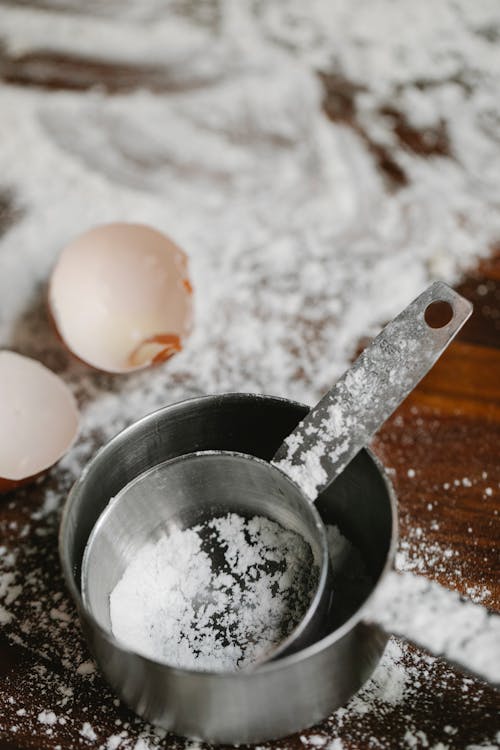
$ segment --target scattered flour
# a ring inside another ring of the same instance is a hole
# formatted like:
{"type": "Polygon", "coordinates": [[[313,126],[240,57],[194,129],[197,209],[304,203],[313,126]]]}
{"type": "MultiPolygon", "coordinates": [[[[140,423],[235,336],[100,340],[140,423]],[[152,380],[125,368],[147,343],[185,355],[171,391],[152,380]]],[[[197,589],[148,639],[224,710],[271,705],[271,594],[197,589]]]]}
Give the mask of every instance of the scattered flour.
{"type": "MultiPolygon", "coordinates": [[[[74,477],[93,448],[96,429],[104,438],[153,408],[190,395],[236,389],[276,393],[313,403],[343,370],[359,338],[396,313],[434,277],[452,279],[480,254],[486,254],[500,233],[500,221],[495,210],[499,156],[493,124],[498,107],[496,61],[492,46],[475,34],[475,24],[466,5],[458,16],[454,3],[446,3],[436,28],[424,15],[412,10],[412,35],[404,35],[407,54],[400,55],[401,32],[391,37],[377,19],[385,17],[407,29],[405,15],[380,0],[352,11],[344,1],[332,12],[329,2],[317,2],[305,16],[296,3],[266,3],[251,13],[251,3],[221,3],[219,28],[188,24],[185,17],[155,13],[155,22],[132,35],[129,24],[77,15],[50,15],[7,6],[2,11],[6,47],[16,53],[37,43],[60,52],[70,28],[74,54],[86,54],[92,45],[103,55],[102,33],[125,39],[125,48],[146,62],[169,47],[156,30],[168,26],[168,38],[176,38],[169,70],[180,60],[192,86],[160,96],[146,89],[107,97],[101,91],[48,93],[8,86],[0,89],[0,138],[11,146],[0,154],[3,180],[26,210],[1,241],[0,278],[10,278],[0,300],[0,342],[41,358],[65,376],[83,406],[82,439],[63,465],[74,477]],[[122,218],[150,223],[173,236],[190,256],[195,290],[196,328],[184,351],[163,368],[120,380],[100,377],[66,357],[43,316],[43,286],[62,246],[89,225],[122,218]],[[354,89],[353,104],[372,138],[383,141],[407,174],[408,182],[397,191],[388,191],[365,142],[342,122],[330,121],[322,109],[324,94],[316,73],[334,60],[339,75],[347,75],[354,89]],[[409,116],[425,110],[428,123],[448,122],[451,152],[460,151],[461,159],[423,158],[396,140],[391,119],[380,112],[389,102],[409,116]],[[447,52],[446,74],[423,94],[415,81],[434,76],[447,23],[453,30],[457,50],[447,52]],[[469,64],[478,94],[472,97],[453,77],[469,64]],[[310,29],[311,39],[295,39],[298,27],[310,29]],[[210,86],[199,67],[211,72],[210,86]]],[[[119,44],[109,44],[109,59],[118,54],[119,44]]]]}
{"type": "MultiPolygon", "coordinates": [[[[7,679],[0,700],[0,735],[11,740],[22,695],[32,697],[22,726],[50,747],[81,748],[81,690],[96,714],[88,719],[94,733],[123,750],[164,747],[165,737],[118,706],[95,670],[74,668],[89,661],[76,616],[58,572],[57,528],[60,506],[70,485],[96,447],[119,429],[152,409],[191,395],[228,390],[269,391],[313,404],[346,366],[361,336],[371,334],[437,276],[451,282],[498,240],[500,76],[497,37],[498,9],[495,3],[448,0],[442,3],[340,2],[193,3],[138,0],[81,3],[46,0],[48,12],[13,3],[2,4],[2,46],[11,55],[41,50],[105,56],[107,61],[159,65],[169,86],[157,94],[152,86],[107,97],[102,90],[50,92],[32,87],[1,86],[0,93],[1,187],[12,195],[16,220],[0,240],[0,310],[0,345],[40,359],[64,377],[79,399],[83,413],[82,438],[39,490],[44,500],[34,509],[31,493],[22,490],[2,508],[0,567],[0,625],[14,645],[31,650],[34,668],[7,679]],[[170,234],[188,251],[195,284],[196,328],[184,351],[161,368],[120,380],[99,375],[70,360],[50,330],[44,311],[44,285],[62,245],[93,224],[125,218],[149,223],[170,234]],[[399,136],[388,106],[431,139],[443,126],[450,156],[433,153],[426,159],[399,136]],[[387,186],[368,141],[381,145],[406,176],[397,189],[387,186]],[[338,81],[327,118],[318,70],[329,72],[338,81]],[[39,723],[42,708],[66,716],[67,725],[39,723]],[[70,614],[70,619],[49,616],[52,609],[70,614]]],[[[500,740],[482,734],[494,706],[488,689],[392,639],[376,674],[352,701],[321,726],[333,749],[358,746],[389,747],[386,738],[424,731],[430,746],[455,744],[428,710],[436,702],[436,685],[457,725],[468,724],[472,747],[494,747],[500,740]]],[[[446,547],[409,532],[398,559],[402,568],[462,579],[462,562],[446,547]]],[[[199,747],[175,738],[175,748],[199,747]]],[[[497,494],[491,475],[486,486],[497,494]]]]}
{"type": "Polygon", "coordinates": [[[88,661],[83,662],[78,666],[76,670],[78,674],[83,676],[90,675],[94,673],[96,669],[95,665],[92,661],[88,660],[88,661]]]}
{"type": "Polygon", "coordinates": [[[314,747],[324,747],[328,742],[328,736],[311,734],[309,736],[300,738],[303,743],[311,745],[314,747]]]}
{"type": "Polygon", "coordinates": [[[57,723],[57,718],[56,714],[52,711],[45,710],[40,712],[38,716],[38,720],[41,724],[45,724],[50,726],[57,723]]]}
{"type": "Polygon", "coordinates": [[[92,742],[96,740],[97,736],[93,728],[89,722],[85,722],[82,727],[80,731],[80,735],[85,738],[92,742]]]}
{"type": "Polygon", "coordinates": [[[108,736],[106,743],[106,750],[115,750],[119,747],[123,740],[122,736],[118,734],[108,736]]]}

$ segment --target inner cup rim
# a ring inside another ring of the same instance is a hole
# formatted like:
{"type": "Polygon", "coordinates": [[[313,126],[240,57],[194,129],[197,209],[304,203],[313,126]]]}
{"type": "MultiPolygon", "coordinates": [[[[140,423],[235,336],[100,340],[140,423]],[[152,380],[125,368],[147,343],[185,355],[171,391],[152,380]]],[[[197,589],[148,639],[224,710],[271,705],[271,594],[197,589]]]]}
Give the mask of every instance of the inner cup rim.
{"type": "MultiPolygon", "coordinates": [[[[208,450],[204,451],[195,451],[168,459],[152,466],[135,477],[122,487],[118,494],[111,498],[97,519],[87,540],[82,559],[80,579],[80,587],[82,603],[85,612],[97,622],[89,601],[87,584],[88,580],[87,572],[92,552],[93,544],[108,522],[109,518],[127,490],[142,481],[161,467],[188,462],[202,458],[216,459],[232,457],[264,466],[266,471],[280,475],[281,480],[292,486],[302,499],[304,507],[311,516],[318,536],[318,542],[322,557],[319,561],[320,573],[315,592],[302,618],[287,636],[275,646],[273,650],[238,672],[251,671],[273,659],[279,653],[284,650],[306,630],[319,606],[323,596],[327,595],[326,588],[329,576],[329,550],[325,526],[315,506],[296,483],[278,467],[267,461],[258,457],[237,451],[217,450],[208,450]]],[[[101,628],[121,644],[123,649],[132,650],[128,646],[113,634],[111,630],[99,623],[101,628]]],[[[171,663],[161,660],[153,660],[157,663],[170,668],[175,668],[171,663]]],[[[234,672],[225,671],[221,674],[234,674],[234,672]]],[[[199,672],[208,670],[188,670],[199,672]]],[[[151,658],[141,654],[146,658],[151,658]]]]}

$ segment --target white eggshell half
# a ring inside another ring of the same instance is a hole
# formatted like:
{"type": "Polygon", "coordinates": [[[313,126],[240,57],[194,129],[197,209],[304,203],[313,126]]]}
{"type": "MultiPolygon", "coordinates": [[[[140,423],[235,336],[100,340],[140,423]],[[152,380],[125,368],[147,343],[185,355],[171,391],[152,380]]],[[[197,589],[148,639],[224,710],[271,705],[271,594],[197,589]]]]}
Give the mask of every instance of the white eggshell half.
{"type": "Polygon", "coordinates": [[[94,228],[79,237],[64,249],[52,274],[49,289],[49,306],[57,328],[66,346],[79,358],[97,369],[113,373],[133,371],[166,359],[182,348],[182,341],[190,333],[192,322],[192,291],[188,276],[186,254],[168,238],[152,228],[139,224],[115,223],[94,228]]]}
{"type": "Polygon", "coordinates": [[[9,489],[9,484],[14,485],[37,475],[51,466],[69,449],[77,433],[79,417],[75,399],[65,383],[49,369],[32,359],[10,351],[0,351],[0,489],[9,489]]]}

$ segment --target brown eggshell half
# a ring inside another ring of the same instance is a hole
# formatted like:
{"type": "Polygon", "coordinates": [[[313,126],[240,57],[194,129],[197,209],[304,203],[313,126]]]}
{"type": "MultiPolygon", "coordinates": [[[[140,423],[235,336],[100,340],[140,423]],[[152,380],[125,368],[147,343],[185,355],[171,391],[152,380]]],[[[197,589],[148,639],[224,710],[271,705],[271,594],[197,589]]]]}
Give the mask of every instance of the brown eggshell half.
{"type": "Polygon", "coordinates": [[[67,348],[80,359],[97,369],[112,373],[130,372],[163,361],[182,349],[183,340],[188,336],[192,325],[192,288],[189,280],[186,254],[163,234],[142,224],[115,223],[97,227],[81,235],[64,249],[52,274],[49,286],[49,308],[59,334],[67,348]]]}
{"type": "Polygon", "coordinates": [[[59,460],[69,449],[77,434],[79,417],[76,402],[71,392],[62,380],[50,370],[35,360],[4,349],[0,355],[0,492],[5,492],[33,480],[59,460]]]}

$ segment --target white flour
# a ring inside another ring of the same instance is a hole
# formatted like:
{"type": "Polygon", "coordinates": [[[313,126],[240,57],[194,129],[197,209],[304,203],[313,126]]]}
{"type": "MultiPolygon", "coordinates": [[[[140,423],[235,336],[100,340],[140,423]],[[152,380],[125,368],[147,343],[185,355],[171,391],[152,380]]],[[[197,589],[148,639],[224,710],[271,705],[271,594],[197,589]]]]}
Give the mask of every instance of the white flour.
{"type": "Polygon", "coordinates": [[[263,517],[244,518],[234,513],[185,529],[175,529],[166,536],[141,548],[128,566],[110,595],[110,615],[113,634],[129,647],[148,657],[176,666],[198,670],[231,671],[247,666],[262,658],[287,636],[300,621],[308,606],[317,584],[318,568],[313,564],[311,549],[302,537],[263,517]]]}
{"type": "Polygon", "coordinates": [[[74,475],[90,450],[84,439],[97,430],[106,437],[139,416],[164,403],[198,393],[231,390],[264,391],[313,403],[345,366],[359,338],[399,310],[435,276],[451,280],[500,236],[500,220],[496,211],[500,157],[493,124],[498,112],[498,59],[493,46],[475,34],[476,19],[466,3],[460,13],[449,2],[437,18],[411,8],[411,24],[402,11],[379,1],[350,9],[350,3],[315,3],[306,15],[299,4],[265,3],[254,17],[246,3],[220,3],[218,27],[188,24],[184,16],[169,13],[167,38],[155,33],[161,11],[149,9],[155,21],[135,29],[126,22],[42,13],[7,7],[2,10],[7,46],[14,53],[37,45],[67,51],[69,36],[74,54],[93,48],[103,53],[102,37],[113,26],[107,53],[111,60],[124,50],[132,60],[159,59],[192,80],[189,89],[159,94],[144,90],[107,97],[96,90],[79,93],[0,88],[0,139],[10,146],[0,152],[1,177],[25,212],[0,243],[0,277],[6,280],[0,302],[0,341],[27,354],[39,355],[69,380],[83,405],[83,441],[66,464],[74,475]],[[43,285],[62,245],[94,223],[120,219],[149,222],[173,236],[190,255],[197,309],[195,330],[183,353],[159,370],[120,380],[101,378],[66,358],[43,317],[43,285]],[[407,175],[407,184],[396,191],[388,190],[365,142],[342,122],[330,122],[322,110],[323,91],[315,71],[333,64],[365,91],[354,94],[356,109],[371,137],[384,144],[407,175]],[[461,157],[423,159],[395,139],[391,120],[378,112],[387,102],[430,127],[446,120],[451,152],[461,157]],[[446,51],[443,78],[423,94],[414,80],[434,75],[443,39],[442,28],[453,27],[456,52],[446,51]],[[474,70],[476,95],[450,79],[469,64],[474,70]],[[385,16],[403,27],[393,38],[377,20],[385,16]]]}

